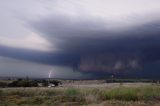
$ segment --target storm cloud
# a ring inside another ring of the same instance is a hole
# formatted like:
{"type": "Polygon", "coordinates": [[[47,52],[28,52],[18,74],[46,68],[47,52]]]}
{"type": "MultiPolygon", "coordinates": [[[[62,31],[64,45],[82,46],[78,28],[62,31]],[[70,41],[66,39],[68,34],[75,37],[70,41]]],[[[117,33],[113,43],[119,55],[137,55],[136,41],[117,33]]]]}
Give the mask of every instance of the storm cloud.
{"type": "MultiPolygon", "coordinates": [[[[160,57],[159,54],[160,43],[159,42],[160,39],[159,34],[160,32],[159,21],[150,22],[143,25],[139,25],[135,27],[131,28],[127,30],[123,29],[118,31],[114,29],[112,30],[107,29],[107,24],[105,21],[93,19],[87,20],[87,18],[81,18],[81,20],[72,20],[68,17],[63,18],[63,15],[56,16],[52,16],[48,18],[43,19],[39,21],[34,21],[30,23],[31,27],[45,37],[48,41],[52,43],[58,48],[60,53],[70,54],[71,56],[75,55],[75,58],[80,58],[76,60],[78,61],[71,62],[71,66],[76,64],[78,70],[85,71],[93,71],[115,73],[122,73],[126,71],[124,70],[141,69],[146,63],[151,62],[158,61],[160,57]]],[[[68,60],[70,58],[68,55],[68,60]]]]}
{"type": "MultiPolygon", "coordinates": [[[[151,1],[147,0],[137,1],[139,0],[133,1],[128,0],[116,1],[102,0],[102,3],[96,0],[80,1],[67,0],[67,1],[61,0],[63,1],[52,0],[54,1],[39,1],[37,6],[39,8],[37,9],[33,6],[30,7],[36,10],[31,11],[29,10],[17,10],[20,8],[13,8],[16,10],[15,15],[17,19],[23,22],[23,27],[33,33],[27,35],[35,37],[29,37],[29,40],[22,40],[31,46],[18,46],[16,42],[14,49],[11,44],[3,42],[0,46],[0,55],[6,57],[7,57],[43,64],[64,67],[68,67],[78,72],[85,74],[83,75],[89,74],[96,78],[114,74],[122,76],[121,75],[146,78],[159,78],[160,74],[159,70],[160,50],[160,18],[160,9],[158,5],[159,1],[155,0],[151,1]],[[32,45],[36,45],[33,48],[32,45]],[[144,7],[144,3],[146,4],[144,7]]],[[[36,2],[30,1],[31,4],[36,2]]]]}

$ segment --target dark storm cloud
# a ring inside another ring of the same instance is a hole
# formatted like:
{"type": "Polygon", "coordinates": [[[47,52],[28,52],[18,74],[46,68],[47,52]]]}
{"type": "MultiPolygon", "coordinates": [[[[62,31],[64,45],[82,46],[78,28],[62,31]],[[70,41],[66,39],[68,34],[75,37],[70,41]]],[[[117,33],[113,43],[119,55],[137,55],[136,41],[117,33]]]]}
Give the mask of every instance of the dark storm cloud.
{"type": "Polygon", "coordinates": [[[34,50],[25,49],[13,48],[5,46],[0,46],[0,56],[13,58],[18,59],[34,62],[40,63],[42,64],[57,65],[71,65],[71,63],[74,64],[72,63],[79,61],[76,59],[78,59],[76,55],[72,55],[64,53],[58,53],[46,52],[42,52],[34,50]]]}
{"type": "Polygon", "coordinates": [[[146,40],[158,40],[156,39],[158,36],[160,27],[160,25],[156,23],[158,22],[150,23],[136,27],[126,31],[125,30],[123,31],[115,32],[108,29],[105,21],[98,20],[94,19],[90,19],[90,20],[83,18],[79,20],[73,20],[62,15],[58,16],[53,16],[39,21],[31,22],[31,27],[42,34],[45,38],[49,40],[50,42],[55,43],[56,46],[62,50],[70,52],[90,52],[93,48],[93,52],[95,49],[95,53],[97,51],[103,50],[102,51],[106,48],[112,48],[117,47],[118,50],[121,46],[125,48],[126,47],[130,45],[131,49],[136,47],[133,46],[137,46],[133,43],[137,42],[135,43],[140,46],[139,47],[139,48],[144,45],[145,47],[145,44],[155,43],[157,42],[149,42],[146,40]],[[125,45],[126,42],[129,45],[125,45]]]}
{"type": "MultiPolygon", "coordinates": [[[[159,35],[160,31],[159,22],[155,22],[149,23],[132,28],[128,30],[117,31],[113,31],[106,28],[105,24],[108,24],[102,20],[90,19],[86,19],[85,17],[80,20],[72,20],[68,18],[61,15],[57,15],[52,17],[41,19],[38,21],[27,21],[31,28],[45,38],[57,48],[60,50],[56,52],[41,52],[34,50],[22,49],[12,48],[4,46],[1,46],[0,49],[1,50],[0,55],[3,56],[19,59],[35,62],[52,65],[67,66],[71,67],[78,71],[85,73],[91,73],[100,77],[107,74],[128,75],[134,76],[138,72],[134,70],[140,70],[139,74],[142,76],[146,72],[148,72],[148,74],[144,76],[149,76],[150,71],[145,71],[148,67],[145,65],[149,63],[149,67],[155,66],[150,64],[159,64],[157,63],[160,59],[160,39],[159,35]]],[[[157,69],[152,76],[159,74],[158,69],[157,69]]]]}
{"type": "Polygon", "coordinates": [[[7,14],[0,14],[1,18],[0,43],[0,56],[8,57],[18,59],[39,63],[45,64],[71,67],[75,70],[85,73],[92,73],[95,78],[112,74],[133,76],[148,77],[152,78],[160,76],[159,68],[160,52],[160,36],[159,5],[159,1],[150,1],[142,0],[140,1],[136,0],[132,2],[127,0],[117,1],[103,0],[100,2],[97,0],[89,0],[87,1],[83,0],[79,1],[73,0],[60,0],[40,1],[42,2],[30,0],[26,1],[17,0],[12,3],[9,1],[5,1],[2,6],[3,7],[2,12],[7,14]],[[18,2],[20,5],[16,6],[18,2]]]}
{"type": "Polygon", "coordinates": [[[152,63],[160,60],[160,35],[159,37],[160,31],[160,25],[158,21],[152,22],[134,27],[128,30],[114,31],[107,29],[107,24],[104,20],[90,19],[90,20],[84,17],[78,20],[71,19],[67,17],[61,15],[57,16],[58,15],[51,17],[47,18],[37,21],[29,22],[32,28],[39,33],[49,41],[53,43],[56,47],[60,49],[59,53],[65,54],[69,54],[60,59],[64,59],[68,60],[64,62],[66,62],[71,66],[75,66],[79,70],[83,72],[100,72],[124,74],[128,71],[133,70],[143,70],[144,64],[152,63]]]}

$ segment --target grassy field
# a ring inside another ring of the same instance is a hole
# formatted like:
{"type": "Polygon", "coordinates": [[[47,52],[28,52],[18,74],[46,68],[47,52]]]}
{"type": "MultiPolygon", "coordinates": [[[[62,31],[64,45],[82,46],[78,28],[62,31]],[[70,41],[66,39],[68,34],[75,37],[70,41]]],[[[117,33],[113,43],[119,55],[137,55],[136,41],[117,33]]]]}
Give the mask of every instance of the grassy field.
{"type": "Polygon", "coordinates": [[[70,87],[66,87],[46,88],[0,88],[0,106],[18,106],[16,105],[23,106],[152,106],[160,106],[160,86],[158,85],[154,85],[150,84],[141,86],[128,86],[122,85],[120,84],[119,86],[105,87],[80,87],[70,87]]]}

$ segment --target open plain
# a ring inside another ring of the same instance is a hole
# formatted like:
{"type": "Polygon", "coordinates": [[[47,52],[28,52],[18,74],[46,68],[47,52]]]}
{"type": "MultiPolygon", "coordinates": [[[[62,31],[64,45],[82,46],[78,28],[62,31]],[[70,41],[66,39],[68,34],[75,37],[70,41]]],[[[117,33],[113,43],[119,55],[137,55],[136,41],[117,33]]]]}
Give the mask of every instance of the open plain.
{"type": "Polygon", "coordinates": [[[4,88],[0,88],[0,106],[152,106],[159,106],[160,104],[160,88],[159,84],[153,83],[105,83],[102,81],[98,82],[94,81],[89,81],[83,82],[85,81],[79,81],[69,82],[65,81],[61,86],[57,87],[49,87],[51,88],[45,87],[24,87],[4,88]]]}

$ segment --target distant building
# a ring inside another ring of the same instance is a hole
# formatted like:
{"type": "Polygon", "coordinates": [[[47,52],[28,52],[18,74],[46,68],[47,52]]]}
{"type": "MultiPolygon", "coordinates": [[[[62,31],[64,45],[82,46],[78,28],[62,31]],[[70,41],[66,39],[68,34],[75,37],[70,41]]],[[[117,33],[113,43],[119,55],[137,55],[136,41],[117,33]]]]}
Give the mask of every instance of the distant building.
{"type": "Polygon", "coordinates": [[[55,87],[57,85],[53,84],[50,83],[48,86],[49,87],[55,87]]]}

